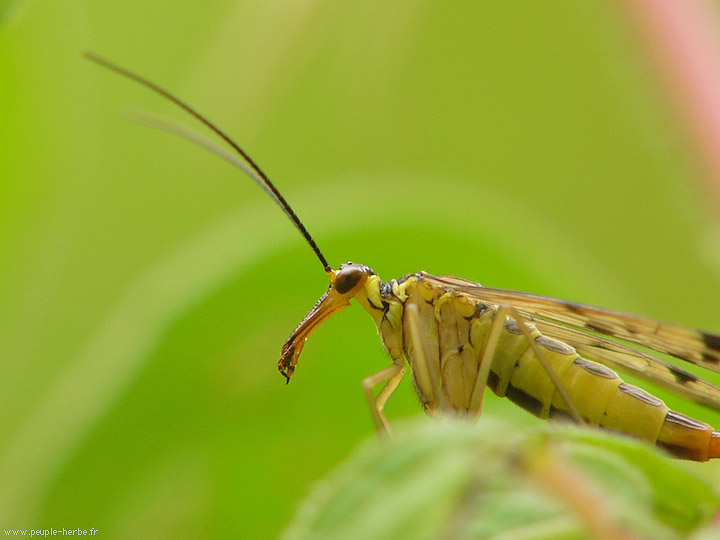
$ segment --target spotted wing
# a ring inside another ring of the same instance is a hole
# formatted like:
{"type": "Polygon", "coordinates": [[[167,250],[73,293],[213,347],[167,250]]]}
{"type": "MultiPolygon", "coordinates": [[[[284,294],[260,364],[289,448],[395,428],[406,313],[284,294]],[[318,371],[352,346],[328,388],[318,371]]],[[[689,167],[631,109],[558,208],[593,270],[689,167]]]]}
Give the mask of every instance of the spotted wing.
{"type": "Polygon", "coordinates": [[[687,327],[660,322],[652,319],[532,294],[485,287],[473,282],[450,276],[438,277],[423,273],[423,277],[442,287],[451,288],[468,295],[482,302],[510,305],[534,322],[542,333],[572,345],[582,356],[637,375],[691,399],[720,410],[720,388],[680,368],[645,353],[588,332],[592,331],[641,345],[720,373],[720,336],[687,327]]]}
{"type": "Polygon", "coordinates": [[[669,363],[645,353],[608,339],[554,322],[536,317],[521,311],[525,315],[532,320],[542,334],[572,345],[582,357],[597,361],[616,369],[637,375],[678,394],[720,411],[720,387],[713,384],[669,363]]]}

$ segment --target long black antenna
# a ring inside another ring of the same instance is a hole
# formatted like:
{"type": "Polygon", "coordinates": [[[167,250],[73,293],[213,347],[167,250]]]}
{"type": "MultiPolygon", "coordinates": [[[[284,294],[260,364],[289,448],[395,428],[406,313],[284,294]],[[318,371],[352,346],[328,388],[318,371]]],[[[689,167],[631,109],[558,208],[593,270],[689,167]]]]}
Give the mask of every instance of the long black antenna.
{"type": "MultiPolygon", "coordinates": [[[[326,273],[331,273],[332,269],[315,242],[292,208],[267,176],[249,155],[222,130],[186,103],[163,88],[136,73],[122,67],[90,51],[84,51],[83,55],[87,58],[108,69],[140,84],[169,100],[197,119],[217,135],[245,160],[250,167],[257,173],[275,201],[283,210],[303,236],[313,250],[323,266],[326,273]]],[[[249,175],[255,181],[257,179],[249,175]]]]}

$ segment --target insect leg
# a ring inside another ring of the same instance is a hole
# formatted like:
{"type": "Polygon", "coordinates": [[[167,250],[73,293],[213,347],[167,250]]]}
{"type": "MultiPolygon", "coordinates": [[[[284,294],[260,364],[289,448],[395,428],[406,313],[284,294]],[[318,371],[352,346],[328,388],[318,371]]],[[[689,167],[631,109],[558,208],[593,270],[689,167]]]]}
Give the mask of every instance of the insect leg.
{"type": "Polygon", "coordinates": [[[585,422],[557,375],[550,365],[545,357],[543,349],[535,341],[532,337],[523,317],[511,306],[502,305],[498,311],[498,315],[504,307],[512,318],[516,321],[524,336],[532,348],[535,355],[555,387],[556,390],[568,408],[568,411],[575,421],[580,424],[584,424],[585,422]]]}
{"type": "Polygon", "coordinates": [[[420,312],[417,305],[406,301],[403,317],[407,324],[404,329],[406,344],[410,346],[408,356],[411,360],[412,369],[419,395],[428,414],[433,415],[439,410],[448,410],[447,402],[441,387],[438,370],[429,365],[427,356],[421,338],[423,330],[420,320],[420,312]],[[428,387],[428,381],[431,395],[424,389],[428,387]]]}
{"type": "Polygon", "coordinates": [[[363,389],[365,393],[376,428],[381,436],[384,432],[392,437],[392,432],[386,417],[382,411],[387,400],[391,393],[396,389],[404,374],[405,368],[404,357],[401,355],[393,359],[393,364],[372,375],[365,378],[362,382],[363,389]],[[385,382],[387,383],[383,389],[379,393],[376,399],[373,394],[373,388],[385,382]]]}
{"type": "Polygon", "coordinates": [[[398,386],[404,375],[406,367],[402,358],[400,362],[401,366],[400,371],[389,379],[386,384],[379,393],[375,399],[375,405],[378,410],[382,411],[388,399],[398,386]]]}
{"type": "Polygon", "coordinates": [[[468,415],[477,419],[481,415],[484,402],[484,397],[491,364],[498,344],[501,332],[508,314],[508,306],[500,306],[493,319],[492,325],[480,360],[478,373],[472,393],[468,408],[468,415]]]}

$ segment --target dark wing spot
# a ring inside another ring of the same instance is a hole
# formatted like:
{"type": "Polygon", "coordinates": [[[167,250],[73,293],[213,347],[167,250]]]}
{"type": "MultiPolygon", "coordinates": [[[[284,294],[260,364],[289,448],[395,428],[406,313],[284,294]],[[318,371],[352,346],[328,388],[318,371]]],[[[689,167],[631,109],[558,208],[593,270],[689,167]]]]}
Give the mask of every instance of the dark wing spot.
{"type": "Polygon", "coordinates": [[[566,301],[563,304],[565,308],[574,313],[583,315],[582,314],[584,313],[583,305],[577,303],[566,301]]]}
{"type": "Polygon", "coordinates": [[[586,321],[585,326],[588,329],[596,332],[609,335],[613,335],[615,332],[614,328],[610,325],[602,321],[594,320],[590,319],[586,321]]]}
{"type": "Polygon", "coordinates": [[[696,382],[700,379],[694,375],[686,371],[679,368],[673,366],[669,366],[671,370],[673,375],[678,382],[682,384],[686,384],[692,382],[696,382]]]}
{"type": "MultiPolygon", "coordinates": [[[[720,352],[720,336],[718,335],[704,332],[700,332],[700,334],[704,343],[708,349],[718,352],[720,352]]],[[[720,361],[717,357],[713,357],[709,360],[715,363],[719,363],[720,361]]],[[[703,355],[704,358],[707,355],[703,355]]]]}
{"type": "MultiPolygon", "coordinates": [[[[673,351],[672,354],[675,357],[688,362],[691,363],[697,363],[697,360],[695,355],[691,353],[685,353],[678,351],[673,351]]],[[[716,362],[716,360],[712,360],[712,362],[716,362]]]]}

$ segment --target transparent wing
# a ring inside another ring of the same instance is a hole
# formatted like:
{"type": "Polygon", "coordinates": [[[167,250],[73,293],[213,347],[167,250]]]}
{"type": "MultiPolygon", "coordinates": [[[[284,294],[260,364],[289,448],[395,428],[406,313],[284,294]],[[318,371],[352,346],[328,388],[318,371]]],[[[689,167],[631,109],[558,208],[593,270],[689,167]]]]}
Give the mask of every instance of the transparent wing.
{"type": "Polygon", "coordinates": [[[442,286],[450,286],[474,297],[495,304],[507,304],[532,314],[566,324],[596,332],[644,346],[720,373],[720,335],[710,333],[688,327],[661,322],[653,319],[638,316],[533,294],[485,287],[469,281],[451,276],[438,277],[423,273],[423,277],[434,281],[442,286]]]}
{"type": "Polygon", "coordinates": [[[702,379],[678,367],[643,352],[592,334],[554,322],[538,318],[521,311],[526,316],[535,323],[540,332],[545,335],[572,345],[582,357],[597,361],[617,369],[637,375],[671,391],[720,411],[720,387],[702,379]]]}
{"type": "Polygon", "coordinates": [[[686,371],[653,356],[588,332],[587,330],[641,345],[720,373],[720,336],[688,327],[660,322],[656,320],[533,294],[485,287],[473,282],[452,276],[433,276],[422,272],[423,277],[442,287],[450,288],[470,296],[482,302],[511,305],[536,324],[542,333],[575,347],[580,355],[639,376],[684,396],[711,407],[720,410],[720,388],[686,371]]]}

